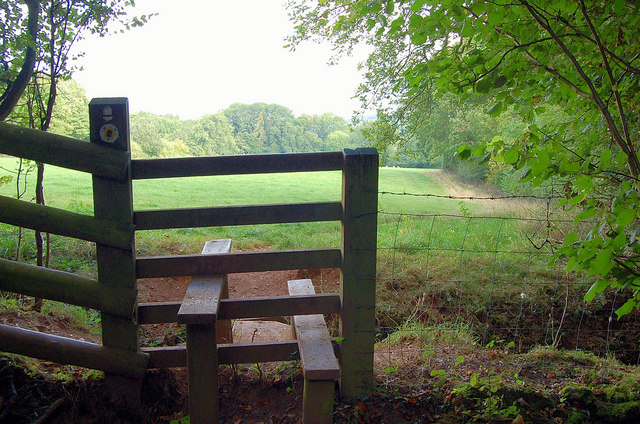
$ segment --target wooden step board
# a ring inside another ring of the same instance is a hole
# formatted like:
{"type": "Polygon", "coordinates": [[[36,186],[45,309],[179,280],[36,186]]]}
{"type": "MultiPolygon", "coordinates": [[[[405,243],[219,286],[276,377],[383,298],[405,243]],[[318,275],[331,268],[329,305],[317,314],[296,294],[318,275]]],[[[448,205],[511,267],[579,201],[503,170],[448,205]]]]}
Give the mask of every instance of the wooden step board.
{"type": "MultiPolygon", "coordinates": [[[[292,317],[293,328],[298,344],[304,379],[303,402],[303,424],[318,423],[333,423],[333,417],[335,381],[340,377],[340,368],[334,353],[331,339],[323,315],[319,314],[292,317]]],[[[312,282],[308,279],[292,280],[288,282],[289,295],[303,295],[316,294],[312,282]]]]}
{"type": "MultiPolygon", "coordinates": [[[[218,359],[217,344],[220,335],[230,340],[230,325],[217,320],[220,302],[221,298],[228,298],[228,290],[226,274],[216,276],[193,276],[177,315],[178,322],[186,324],[187,336],[187,362],[189,385],[189,404],[191,423],[196,424],[212,424],[218,422],[218,359]]],[[[201,254],[221,254],[230,252],[231,239],[207,241],[201,254]]]]}

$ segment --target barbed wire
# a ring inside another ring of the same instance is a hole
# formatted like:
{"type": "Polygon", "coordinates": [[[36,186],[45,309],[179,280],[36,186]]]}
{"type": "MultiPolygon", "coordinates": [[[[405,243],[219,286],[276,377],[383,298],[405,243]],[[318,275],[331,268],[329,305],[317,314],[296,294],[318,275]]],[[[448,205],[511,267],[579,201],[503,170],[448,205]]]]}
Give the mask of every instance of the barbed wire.
{"type": "MultiPolygon", "coordinates": [[[[402,358],[415,354],[421,360],[403,365],[408,373],[424,370],[431,343],[438,343],[437,338],[448,333],[452,337],[472,335],[480,347],[497,342],[512,343],[514,353],[523,353],[536,346],[549,346],[568,349],[587,350],[600,355],[614,355],[623,362],[640,364],[640,347],[636,339],[640,330],[640,311],[636,310],[618,320],[615,311],[626,300],[617,293],[603,295],[587,305],[582,298],[595,279],[584,274],[566,271],[563,262],[552,262],[554,239],[551,232],[556,230],[556,245],[570,229],[575,230],[581,225],[565,214],[553,215],[548,206],[541,216],[516,216],[515,212],[477,215],[466,213],[422,213],[420,205],[412,204],[414,210],[398,211],[379,210],[379,225],[386,226],[386,230],[381,230],[378,246],[378,300],[376,310],[381,348],[402,358]],[[398,343],[398,338],[409,340],[417,333],[427,341],[398,343]],[[496,221],[492,225],[474,223],[496,221]]],[[[381,191],[381,195],[424,197],[426,209],[430,198],[497,201],[508,199],[529,199],[550,201],[562,197],[521,195],[505,196],[455,196],[434,194],[381,191]]],[[[378,375],[383,380],[394,379],[386,375],[378,375]]],[[[399,379],[409,384],[411,379],[399,379]]]]}
{"type": "Polygon", "coordinates": [[[513,195],[491,196],[470,196],[446,195],[427,193],[396,192],[388,191],[378,191],[378,194],[383,195],[408,196],[416,197],[439,198],[457,200],[496,200],[519,199],[544,200],[550,200],[563,199],[565,196],[546,196],[524,195],[513,195]]]}

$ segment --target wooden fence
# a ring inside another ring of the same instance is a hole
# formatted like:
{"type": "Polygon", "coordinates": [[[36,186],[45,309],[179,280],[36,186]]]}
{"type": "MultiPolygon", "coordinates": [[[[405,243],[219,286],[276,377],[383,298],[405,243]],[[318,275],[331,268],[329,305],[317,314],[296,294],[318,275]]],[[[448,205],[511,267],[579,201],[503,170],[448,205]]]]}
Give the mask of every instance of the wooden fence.
{"type": "MultiPolygon", "coordinates": [[[[122,98],[92,100],[89,107],[91,143],[0,123],[0,153],[6,154],[91,173],[93,177],[94,209],[93,217],[0,196],[0,222],[96,242],[98,281],[66,273],[0,259],[0,289],[65,302],[102,311],[102,346],[0,325],[0,350],[102,370],[118,395],[131,401],[137,395],[124,390],[148,368],[186,366],[186,350],[182,347],[140,349],[138,335],[139,324],[176,322],[179,303],[168,302],[137,304],[136,278],[179,276],[215,275],[244,272],[323,268],[340,268],[340,291],[338,295],[329,294],[248,299],[229,299],[220,301],[219,320],[324,313],[338,313],[340,317],[339,363],[341,368],[340,389],[344,397],[357,397],[372,388],[375,302],[378,155],[374,148],[325,153],[282,154],[130,160],[128,101],[122,98]],[[329,202],[133,211],[132,179],[311,171],[342,171],[342,201],[329,202]],[[332,249],[322,249],[149,257],[135,257],[135,231],[158,229],[288,223],[314,221],[341,221],[342,245],[332,249]]],[[[218,362],[222,364],[288,360],[297,358],[297,342],[292,341],[257,344],[224,344],[218,346],[218,362]]]]}

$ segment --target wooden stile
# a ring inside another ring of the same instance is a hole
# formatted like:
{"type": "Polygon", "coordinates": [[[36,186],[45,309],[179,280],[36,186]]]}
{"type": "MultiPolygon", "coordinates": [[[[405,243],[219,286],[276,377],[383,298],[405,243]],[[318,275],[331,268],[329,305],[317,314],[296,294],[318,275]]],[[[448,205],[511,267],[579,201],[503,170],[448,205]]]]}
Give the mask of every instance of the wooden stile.
{"type": "Polygon", "coordinates": [[[0,196],[0,222],[96,242],[99,281],[51,270],[0,260],[0,288],[102,310],[103,346],[33,332],[0,325],[0,350],[103,370],[114,401],[136,408],[140,401],[140,378],[146,367],[188,366],[194,387],[192,423],[215,422],[218,412],[215,398],[218,363],[229,364],[302,359],[305,382],[305,422],[316,422],[311,416],[322,416],[321,422],[331,422],[333,379],[339,378],[342,397],[355,398],[368,394],[373,384],[373,357],[375,304],[378,153],[373,149],[355,149],[342,152],[250,155],[142,160],[130,160],[128,100],[120,99],[93,99],[90,104],[90,144],[0,122],[0,152],[93,174],[95,218],[0,196]],[[342,202],[326,202],[154,210],[133,212],[132,179],[313,171],[342,171],[342,202]],[[230,253],[230,240],[207,243],[201,255],[136,258],[134,230],[287,223],[340,220],[342,225],[341,249],[318,249],[265,252],[230,253]],[[307,283],[292,282],[291,296],[247,299],[228,299],[227,273],[340,267],[340,294],[310,294],[307,283]],[[300,341],[231,345],[230,319],[293,316],[300,341]],[[185,301],[137,305],[136,278],[193,276],[185,301]],[[141,324],[179,321],[186,323],[190,347],[150,348],[139,351],[137,313],[141,324]],[[321,314],[340,313],[340,347],[329,337],[321,314]],[[331,351],[338,352],[340,370],[331,351]]]}

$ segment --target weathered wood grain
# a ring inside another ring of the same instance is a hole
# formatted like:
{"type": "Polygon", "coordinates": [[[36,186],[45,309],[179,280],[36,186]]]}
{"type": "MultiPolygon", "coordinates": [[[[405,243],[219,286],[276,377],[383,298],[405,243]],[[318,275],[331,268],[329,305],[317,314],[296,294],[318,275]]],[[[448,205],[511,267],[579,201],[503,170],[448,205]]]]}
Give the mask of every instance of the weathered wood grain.
{"type": "Polygon", "coordinates": [[[343,203],[342,240],[341,244],[343,259],[340,280],[340,292],[343,301],[340,326],[342,341],[340,361],[342,369],[340,385],[341,395],[346,398],[359,398],[368,394],[373,389],[373,351],[375,339],[375,306],[377,227],[378,157],[376,149],[345,149],[344,154],[343,185],[343,203]]]}
{"type": "MultiPolygon", "coordinates": [[[[325,314],[340,313],[341,303],[340,296],[336,294],[317,294],[309,295],[231,299],[221,299],[218,314],[218,320],[282,317],[286,316],[312,314],[325,314]]],[[[139,303],[138,308],[138,323],[143,324],[149,324],[177,322],[177,314],[182,302],[153,302],[151,303],[139,303]]]]}
{"type": "Polygon", "coordinates": [[[140,378],[144,375],[149,358],[148,354],[140,352],[132,352],[128,350],[102,346],[95,344],[18,328],[0,324],[0,351],[18,354],[65,364],[100,370],[111,373],[128,377],[140,378]]]}
{"type": "Polygon", "coordinates": [[[125,227],[114,222],[43,205],[23,201],[0,195],[0,221],[12,225],[95,242],[112,247],[123,248],[130,246],[133,238],[134,230],[133,224],[125,227]]]}
{"type": "Polygon", "coordinates": [[[154,257],[142,257],[137,259],[136,267],[137,277],[142,278],[180,276],[199,275],[212,275],[234,273],[300,269],[334,268],[341,266],[341,253],[339,249],[311,249],[309,250],[296,250],[284,251],[235,253],[216,255],[189,255],[154,257]]]}
{"type": "Polygon", "coordinates": [[[158,159],[141,159],[132,161],[132,174],[134,179],[164,178],[196,176],[249,174],[322,171],[342,170],[343,158],[341,152],[323,152],[321,153],[301,153],[219,156],[158,159]]]}
{"type": "Polygon", "coordinates": [[[130,288],[106,286],[95,280],[69,273],[8,260],[0,259],[0,290],[13,292],[90,308],[110,314],[128,322],[135,323],[137,290],[130,288]]]}
{"type": "Polygon", "coordinates": [[[285,223],[330,221],[339,221],[342,217],[342,207],[340,202],[320,202],[316,203],[280,204],[249,206],[240,206],[172,209],[168,210],[151,210],[135,211],[134,220],[137,230],[202,227],[250,225],[285,223]]]}
{"type": "Polygon", "coordinates": [[[129,166],[129,153],[124,151],[116,152],[104,146],[87,143],[83,141],[63,136],[0,122],[0,153],[45,163],[66,168],[91,173],[106,178],[122,181],[126,179],[129,166]]]}
{"type": "MultiPolygon", "coordinates": [[[[340,369],[332,347],[331,340],[323,315],[319,314],[311,315],[293,315],[292,320],[299,346],[304,378],[311,380],[327,380],[340,378],[340,369]]],[[[289,293],[293,296],[308,295],[314,295],[315,291],[310,279],[303,279],[301,280],[293,280],[288,282],[289,293]]]]}

